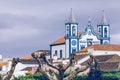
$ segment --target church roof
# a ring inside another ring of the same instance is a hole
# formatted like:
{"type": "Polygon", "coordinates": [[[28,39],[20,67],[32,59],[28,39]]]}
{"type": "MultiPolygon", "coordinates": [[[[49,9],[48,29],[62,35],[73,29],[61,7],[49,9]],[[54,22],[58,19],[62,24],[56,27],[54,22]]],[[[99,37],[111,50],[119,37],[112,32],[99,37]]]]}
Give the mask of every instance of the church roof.
{"type": "Polygon", "coordinates": [[[107,21],[104,10],[103,11],[103,12],[101,20],[100,25],[108,25],[107,21]]]}
{"type": "MultiPolygon", "coordinates": [[[[53,42],[51,45],[61,44],[65,44],[65,37],[63,37],[53,42]]],[[[78,32],[78,37],[81,33],[82,35],[82,32],[78,32]]]]}
{"type": "Polygon", "coordinates": [[[65,37],[63,37],[53,42],[52,45],[56,44],[60,44],[65,43],[65,37]]]}
{"type": "Polygon", "coordinates": [[[71,9],[70,16],[69,17],[69,21],[67,22],[74,23],[75,21],[75,19],[72,8],[71,9]]]}
{"type": "Polygon", "coordinates": [[[88,46],[88,47],[81,50],[76,53],[83,52],[87,52],[87,50],[91,48],[95,50],[99,50],[110,51],[120,51],[120,45],[111,44],[107,45],[96,44],[94,45],[88,46]]]}

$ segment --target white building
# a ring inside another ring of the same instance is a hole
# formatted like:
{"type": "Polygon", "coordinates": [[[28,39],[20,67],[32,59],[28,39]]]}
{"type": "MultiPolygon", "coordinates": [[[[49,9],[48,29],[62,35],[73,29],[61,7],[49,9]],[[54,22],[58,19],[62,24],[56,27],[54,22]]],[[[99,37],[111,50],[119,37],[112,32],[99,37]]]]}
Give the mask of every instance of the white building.
{"type": "Polygon", "coordinates": [[[78,24],[75,20],[72,10],[71,8],[70,17],[68,21],[68,22],[65,23],[65,36],[55,41],[51,44],[50,45],[50,58],[52,59],[54,55],[57,55],[59,59],[60,58],[67,58],[71,56],[71,54],[82,49],[87,47],[88,46],[96,44],[110,44],[110,25],[107,23],[106,18],[104,13],[103,13],[101,21],[97,26],[98,32],[95,32],[91,23],[90,18],[84,32],[78,32],[78,24]]]}
{"type": "Polygon", "coordinates": [[[95,44],[97,45],[93,45],[83,49],[75,53],[78,54],[91,54],[95,56],[100,55],[107,55],[116,54],[120,56],[120,45],[115,45],[111,44],[107,45],[95,44]]]}
{"type": "MultiPolygon", "coordinates": [[[[13,75],[16,77],[20,76],[24,76],[28,73],[30,72],[31,70],[32,72],[31,73],[33,72],[34,73],[33,69],[36,70],[38,66],[38,62],[37,64],[36,60],[33,59],[32,56],[23,56],[25,57],[21,58],[21,61],[16,65],[13,75]],[[28,67],[32,69],[28,70],[26,69],[25,71],[25,68],[29,68],[28,67]]],[[[8,70],[9,72],[11,68],[12,60],[14,58],[3,58],[0,63],[0,74],[5,75],[3,74],[7,74],[8,70]]]]}

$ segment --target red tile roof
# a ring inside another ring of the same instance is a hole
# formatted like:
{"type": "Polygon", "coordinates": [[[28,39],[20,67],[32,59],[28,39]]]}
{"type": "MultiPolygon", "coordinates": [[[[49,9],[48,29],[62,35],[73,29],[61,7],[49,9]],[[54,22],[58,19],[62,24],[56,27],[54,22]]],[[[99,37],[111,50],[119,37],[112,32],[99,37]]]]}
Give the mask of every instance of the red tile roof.
{"type": "Polygon", "coordinates": [[[26,56],[25,56],[21,59],[30,59],[34,58],[30,55],[26,56]]]}
{"type": "MultiPolygon", "coordinates": [[[[65,42],[65,37],[63,37],[53,42],[51,45],[58,44],[66,43],[65,42]]],[[[78,32],[78,35],[82,34],[84,32],[78,32]]]]}
{"type": "Polygon", "coordinates": [[[78,54],[80,55],[75,55],[75,57],[74,58],[76,62],[77,62],[85,57],[89,55],[90,54],[78,54]]]}
{"type": "Polygon", "coordinates": [[[52,43],[53,44],[58,44],[65,43],[65,37],[63,37],[59,39],[52,43]]]}
{"type": "Polygon", "coordinates": [[[120,51],[120,45],[116,45],[112,44],[106,45],[97,44],[89,46],[88,47],[81,50],[76,53],[83,52],[87,52],[87,50],[93,48],[91,49],[98,50],[111,51],[120,51]]]}
{"type": "MultiPolygon", "coordinates": [[[[107,55],[101,55],[93,56],[95,60],[98,60],[100,62],[118,62],[120,59],[120,56],[115,54],[111,54],[107,55]],[[116,60],[116,58],[119,59],[119,60],[116,60]]],[[[80,65],[86,65],[90,59],[87,60],[80,65]]]]}
{"type": "Polygon", "coordinates": [[[0,66],[4,66],[8,64],[8,62],[0,62],[0,66]]]}
{"type": "Polygon", "coordinates": [[[101,71],[108,72],[119,71],[120,67],[119,68],[120,62],[101,62],[103,63],[99,63],[99,70],[101,71]]]}

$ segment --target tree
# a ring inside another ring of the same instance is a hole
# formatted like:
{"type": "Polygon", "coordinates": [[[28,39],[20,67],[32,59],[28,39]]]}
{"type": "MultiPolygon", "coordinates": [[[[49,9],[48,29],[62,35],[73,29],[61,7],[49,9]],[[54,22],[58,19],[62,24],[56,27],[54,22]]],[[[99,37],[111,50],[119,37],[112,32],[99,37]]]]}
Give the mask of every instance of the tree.
{"type": "Polygon", "coordinates": [[[5,74],[4,75],[0,74],[0,78],[2,78],[0,80],[10,80],[14,72],[16,66],[19,61],[20,63],[20,59],[18,58],[13,58],[10,71],[9,71],[5,74]]]}
{"type": "Polygon", "coordinates": [[[100,70],[98,64],[98,60],[94,60],[93,58],[94,63],[91,64],[90,69],[88,76],[88,79],[86,80],[104,80],[102,79],[102,75],[101,71],[98,70],[100,70]]]}
{"type": "Polygon", "coordinates": [[[64,64],[59,64],[58,66],[54,66],[50,63],[49,62],[46,57],[45,54],[46,53],[43,53],[39,55],[38,55],[34,53],[31,54],[34,59],[38,62],[39,66],[38,69],[39,67],[39,72],[40,72],[44,75],[50,80],[72,80],[76,74],[77,75],[79,73],[84,71],[88,69],[90,65],[89,64],[91,64],[93,60],[93,58],[94,57],[90,56],[90,60],[89,60],[88,65],[87,65],[83,68],[78,68],[71,72],[69,76],[65,77],[64,78],[65,72],[66,70],[73,65],[74,65],[75,61],[74,60],[75,54],[73,54],[70,58],[70,60],[68,64],[64,66],[62,65],[64,64]],[[59,74],[58,73],[58,77],[53,70],[49,69],[49,71],[45,70],[42,69],[42,61],[40,60],[43,60],[48,66],[53,68],[57,70],[59,74]]]}

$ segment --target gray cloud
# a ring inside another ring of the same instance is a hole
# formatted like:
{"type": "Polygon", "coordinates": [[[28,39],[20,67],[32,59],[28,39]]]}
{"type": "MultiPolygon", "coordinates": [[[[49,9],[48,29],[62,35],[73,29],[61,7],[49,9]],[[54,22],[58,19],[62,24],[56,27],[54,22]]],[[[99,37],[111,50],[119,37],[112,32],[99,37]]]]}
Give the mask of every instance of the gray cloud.
{"type": "Polygon", "coordinates": [[[73,8],[74,13],[78,23],[79,23],[79,31],[84,31],[85,26],[86,27],[88,20],[88,16],[91,16],[92,23],[96,31],[96,26],[98,22],[99,22],[101,17],[102,11],[104,8],[106,15],[107,19],[110,21],[111,27],[111,42],[112,44],[117,43],[119,44],[120,42],[118,40],[120,33],[118,27],[119,29],[120,23],[119,24],[120,19],[119,17],[120,11],[119,0],[98,0],[57,0],[59,1],[53,0],[52,1],[46,0],[1,0],[0,3],[0,52],[4,57],[11,56],[21,56],[28,55],[32,52],[39,49],[49,49],[49,44],[55,40],[63,36],[64,36],[65,30],[65,25],[64,25],[66,20],[69,16],[70,8],[73,8]]]}

